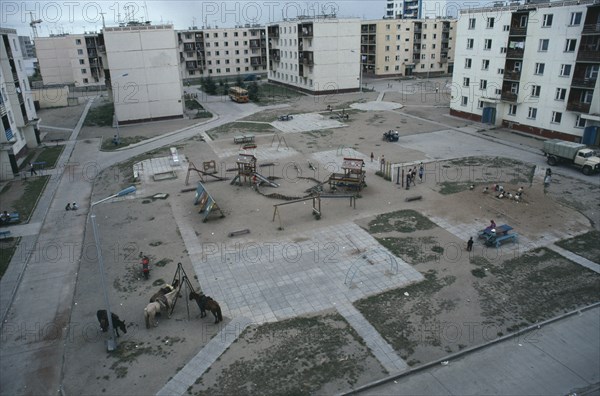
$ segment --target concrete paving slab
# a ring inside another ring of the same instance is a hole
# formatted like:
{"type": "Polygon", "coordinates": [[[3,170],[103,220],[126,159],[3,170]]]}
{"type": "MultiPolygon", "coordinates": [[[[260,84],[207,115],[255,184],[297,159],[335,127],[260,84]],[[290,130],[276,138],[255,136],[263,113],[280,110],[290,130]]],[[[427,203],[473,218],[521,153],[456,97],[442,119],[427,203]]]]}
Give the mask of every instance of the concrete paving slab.
{"type": "MultiPolygon", "coordinates": [[[[399,109],[403,107],[403,105],[399,103],[393,102],[387,102],[377,100],[379,101],[374,101],[362,103],[354,103],[349,106],[352,108],[367,111],[381,111],[399,109]]],[[[380,97],[383,98],[383,96],[381,93],[380,97]]]]}
{"type": "MultiPolygon", "coordinates": [[[[341,145],[338,149],[318,152],[311,155],[311,158],[320,163],[329,173],[338,172],[342,172],[341,166],[342,164],[343,158],[352,158],[363,159],[365,166],[365,170],[374,172],[379,171],[380,167],[378,160],[371,162],[370,157],[370,153],[362,153],[352,148],[341,145]]],[[[328,176],[327,174],[322,176],[328,176]]]]}
{"type": "Polygon", "coordinates": [[[564,257],[598,273],[600,273],[600,265],[589,260],[572,252],[562,248],[554,244],[547,246],[552,250],[558,253],[564,257]]]}
{"type": "Polygon", "coordinates": [[[293,119],[288,121],[275,121],[270,124],[284,133],[292,133],[303,132],[326,129],[338,128],[346,126],[346,125],[334,119],[330,119],[328,116],[324,116],[318,113],[308,113],[304,114],[297,114],[293,115],[293,119]]]}

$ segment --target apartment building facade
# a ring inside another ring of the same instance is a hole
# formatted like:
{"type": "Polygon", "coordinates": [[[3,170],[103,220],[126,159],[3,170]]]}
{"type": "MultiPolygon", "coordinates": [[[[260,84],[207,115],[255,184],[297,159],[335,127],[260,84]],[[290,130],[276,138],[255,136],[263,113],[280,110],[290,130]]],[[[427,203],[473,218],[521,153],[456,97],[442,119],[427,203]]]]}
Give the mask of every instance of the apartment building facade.
{"type": "Polygon", "coordinates": [[[401,19],[417,19],[422,18],[422,14],[423,0],[387,0],[386,5],[386,18],[401,19]]]}
{"type": "Polygon", "coordinates": [[[548,3],[471,10],[461,13],[457,26],[457,43],[453,81],[453,90],[450,114],[461,117],[502,126],[544,137],[580,141],[589,144],[599,144],[600,106],[600,83],[598,77],[600,65],[600,3],[592,0],[581,0],[576,2],[548,3]]]}
{"type": "Polygon", "coordinates": [[[172,25],[131,24],[127,26],[104,28],[99,40],[100,46],[105,62],[106,85],[110,90],[114,104],[117,124],[126,124],[160,120],[182,118],[184,113],[183,88],[176,35],[172,25]]]}
{"type": "Polygon", "coordinates": [[[16,30],[0,28],[0,115],[1,119],[0,148],[0,180],[11,180],[19,171],[19,167],[25,159],[29,148],[36,148],[39,143],[39,131],[37,127],[37,116],[31,95],[31,91],[23,63],[23,54],[20,48],[19,41],[16,30]]]}
{"type": "Polygon", "coordinates": [[[386,19],[364,21],[361,26],[361,50],[363,74],[375,77],[420,75],[433,76],[452,74],[454,62],[454,51],[456,36],[456,19],[428,19],[415,20],[411,19],[402,20],[398,19],[394,20],[386,19]]]}
{"type": "Polygon", "coordinates": [[[180,66],[183,80],[201,77],[228,77],[264,74],[268,73],[266,35],[266,27],[255,25],[246,25],[233,28],[222,28],[192,29],[177,31],[177,38],[180,66]]]}
{"type": "Polygon", "coordinates": [[[324,18],[305,18],[285,21],[269,25],[267,29],[269,73],[268,77],[269,81],[294,88],[312,94],[317,94],[351,92],[359,90],[360,62],[360,19],[348,19],[324,18]]]}
{"type": "Polygon", "coordinates": [[[23,54],[23,59],[35,58],[36,56],[34,43],[31,40],[29,36],[18,36],[21,50],[23,54]]]}
{"type": "Polygon", "coordinates": [[[99,42],[97,33],[87,33],[85,34],[73,34],[55,35],[48,37],[38,37],[35,41],[36,52],[44,85],[66,84],[78,87],[95,86],[105,86],[104,66],[98,50],[99,42]]]}

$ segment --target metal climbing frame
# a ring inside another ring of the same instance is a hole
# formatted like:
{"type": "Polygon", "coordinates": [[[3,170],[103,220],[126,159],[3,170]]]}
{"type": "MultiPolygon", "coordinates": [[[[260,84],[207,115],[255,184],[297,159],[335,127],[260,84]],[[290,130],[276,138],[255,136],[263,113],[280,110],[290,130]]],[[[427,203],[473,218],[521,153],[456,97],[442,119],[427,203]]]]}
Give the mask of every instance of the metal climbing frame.
{"type": "MultiPolygon", "coordinates": [[[[171,285],[178,279],[178,292],[175,297],[173,304],[170,308],[169,316],[171,316],[173,312],[182,289],[185,283],[186,292],[183,296],[188,296],[190,291],[196,291],[189,279],[183,267],[181,262],[177,263],[177,268],[172,280],[171,285]]],[[[183,297],[186,302],[186,308],[188,317],[188,321],[190,319],[189,304],[189,300],[187,297],[183,297]]]]}

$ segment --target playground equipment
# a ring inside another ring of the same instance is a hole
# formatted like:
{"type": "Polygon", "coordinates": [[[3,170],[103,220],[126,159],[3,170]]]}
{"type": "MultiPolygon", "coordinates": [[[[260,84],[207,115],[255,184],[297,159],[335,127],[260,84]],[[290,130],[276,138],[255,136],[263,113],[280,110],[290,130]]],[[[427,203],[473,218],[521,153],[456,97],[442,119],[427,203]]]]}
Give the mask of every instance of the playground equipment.
{"type": "Polygon", "coordinates": [[[344,173],[332,173],[328,180],[331,190],[335,190],[338,187],[346,187],[344,188],[360,191],[366,186],[365,177],[366,179],[366,173],[364,169],[365,165],[364,160],[353,158],[344,158],[341,167],[344,173]]]}
{"type": "Polygon", "coordinates": [[[203,217],[202,221],[206,223],[208,215],[214,210],[219,210],[222,219],[225,215],[215,201],[210,195],[205,188],[201,182],[198,182],[198,186],[196,190],[194,205],[199,205],[200,209],[199,212],[203,217]]]}
{"type": "Polygon", "coordinates": [[[321,199],[324,198],[335,198],[333,199],[347,198],[350,200],[350,204],[354,209],[356,206],[356,195],[322,195],[319,193],[316,194],[308,197],[292,200],[278,204],[274,204],[274,212],[272,221],[274,222],[276,215],[279,221],[279,230],[283,230],[283,228],[279,208],[281,206],[312,200],[312,213],[315,217],[315,219],[319,220],[322,214],[321,207],[321,199]]]}
{"type": "Polygon", "coordinates": [[[189,161],[188,169],[186,177],[185,184],[187,186],[189,182],[189,176],[192,171],[197,172],[201,181],[206,182],[205,178],[202,176],[210,177],[220,181],[229,180],[226,178],[215,175],[216,172],[217,174],[215,160],[212,161],[204,162],[204,171],[196,168],[193,162],[189,161]],[[213,170],[215,171],[210,172],[206,169],[213,170]]]}
{"type": "Polygon", "coordinates": [[[178,292],[175,297],[174,301],[170,309],[169,316],[172,314],[177,302],[181,292],[182,287],[186,286],[186,291],[183,295],[183,299],[186,301],[186,305],[188,320],[190,319],[189,303],[189,299],[184,296],[188,296],[190,291],[196,291],[189,279],[183,267],[181,262],[179,262],[175,273],[171,282],[172,285],[177,283],[178,287],[178,292]]]}
{"type": "Polygon", "coordinates": [[[264,183],[272,187],[279,187],[279,185],[256,171],[257,165],[257,158],[252,154],[240,153],[236,161],[238,174],[235,176],[230,184],[234,185],[235,184],[239,185],[250,182],[252,184],[256,185],[262,183],[264,183]]]}

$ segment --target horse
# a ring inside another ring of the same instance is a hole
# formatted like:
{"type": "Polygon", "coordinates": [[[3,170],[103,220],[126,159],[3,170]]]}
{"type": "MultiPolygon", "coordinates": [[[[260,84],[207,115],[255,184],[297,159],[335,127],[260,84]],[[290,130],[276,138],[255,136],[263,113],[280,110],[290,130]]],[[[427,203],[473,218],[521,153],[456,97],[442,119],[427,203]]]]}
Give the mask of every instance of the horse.
{"type": "Polygon", "coordinates": [[[175,289],[170,292],[166,294],[159,296],[155,301],[150,303],[145,307],[144,311],[144,315],[146,326],[146,328],[150,328],[150,324],[153,324],[155,328],[157,326],[157,322],[155,322],[155,316],[161,312],[161,309],[165,309],[168,314],[168,318],[172,317],[171,316],[171,307],[173,306],[175,298],[179,290],[175,289]]]}
{"type": "Polygon", "coordinates": [[[206,310],[210,310],[215,318],[215,324],[216,324],[223,320],[221,309],[218,303],[210,297],[205,295],[202,293],[196,293],[195,291],[191,291],[189,296],[189,300],[195,300],[201,312],[201,318],[204,318],[206,315],[206,310]]]}
{"type": "MultiPolygon", "coordinates": [[[[114,331],[116,332],[116,336],[119,337],[119,328],[125,335],[127,332],[127,330],[125,322],[120,320],[118,316],[115,313],[111,312],[111,317],[113,325],[114,331]]],[[[107,332],[109,327],[108,315],[106,310],[97,310],[97,318],[101,326],[102,332],[107,332]]]]}
{"type": "Polygon", "coordinates": [[[163,287],[159,289],[159,291],[154,294],[151,298],[149,302],[155,302],[161,296],[167,294],[178,288],[179,282],[177,278],[173,283],[172,285],[167,284],[163,287]]]}

